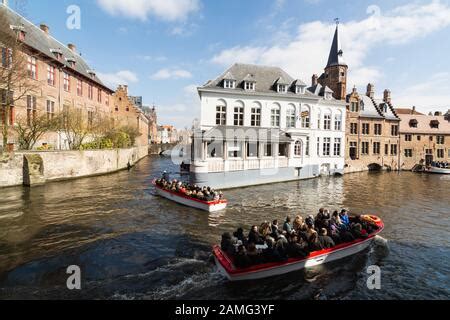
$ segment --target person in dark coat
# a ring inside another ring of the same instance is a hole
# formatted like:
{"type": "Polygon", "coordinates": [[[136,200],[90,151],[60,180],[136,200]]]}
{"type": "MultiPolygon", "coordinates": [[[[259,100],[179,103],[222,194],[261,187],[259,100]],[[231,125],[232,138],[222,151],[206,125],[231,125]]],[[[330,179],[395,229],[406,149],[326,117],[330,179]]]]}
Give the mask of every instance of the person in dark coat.
{"type": "Polygon", "coordinates": [[[237,268],[247,268],[251,266],[252,262],[250,258],[248,256],[245,247],[242,245],[238,247],[238,251],[236,255],[234,263],[237,268]]]}
{"type": "Polygon", "coordinates": [[[267,245],[268,247],[262,251],[262,258],[264,262],[268,263],[275,262],[279,262],[283,261],[283,259],[276,247],[275,244],[275,240],[271,239],[267,241],[267,245]]]}
{"type": "Polygon", "coordinates": [[[258,227],[256,226],[252,226],[250,233],[249,231],[248,239],[248,243],[252,243],[256,245],[264,245],[264,240],[261,236],[258,231],[258,227]]]}
{"type": "Polygon", "coordinates": [[[270,236],[276,241],[278,240],[281,235],[280,230],[279,232],[278,220],[273,220],[271,228],[272,232],[270,236]]]}
{"type": "Polygon", "coordinates": [[[234,240],[230,233],[227,232],[222,235],[221,247],[222,251],[226,252],[228,254],[233,255],[237,252],[236,251],[235,245],[237,242],[235,238],[234,240]]]}
{"type": "Polygon", "coordinates": [[[246,245],[247,243],[247,238],[245,237],[243,228],[238,228],[236,232],[234,233],[234,237],[238,240],[242,242],[243,245],[246,245]]]}
{"type": "Polygon", "coordinates": [[[317,232],[313,232],[315,233],[312,233],[309,239],[308,244],[309,248],[309,252],[313,252],[323,250],[323,248],[320,242],[319,241],[317,232]]]}
{"type": "Polygon", "coordinates": [[[332,238],[328,236],[327,231],[328,230],[324,228],[320,230],[319,241],[321,245],[324,249],[329,249],[334,247],[335,245],[335,243],[332,238]]]}
{"type": "Polygon", "coordinates": [[[298,237],[295,235],[293,235],[290,239],[290,241],[288,247],[288,255],[293,258],[303,257],[301,258],[303,258],[307,256],[307,252],[304,249],[302,245],[298,243],[298,237]]]}

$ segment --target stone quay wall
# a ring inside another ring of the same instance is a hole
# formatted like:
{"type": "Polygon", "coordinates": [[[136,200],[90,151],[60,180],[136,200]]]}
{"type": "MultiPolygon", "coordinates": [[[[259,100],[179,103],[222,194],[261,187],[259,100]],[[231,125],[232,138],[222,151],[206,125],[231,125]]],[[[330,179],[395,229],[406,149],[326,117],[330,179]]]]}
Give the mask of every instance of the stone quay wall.
{"type": "Polygon", "coordinates": [[[122,170],[134,165],[140,160],[148,155],[148,146],[125,149],[73,151],[22,152],[0,155],[0,187],[7,187],[23,185],[30,186],[43,184],[46,182],[72,179],[91,176],[106,174],[122,170]]]}

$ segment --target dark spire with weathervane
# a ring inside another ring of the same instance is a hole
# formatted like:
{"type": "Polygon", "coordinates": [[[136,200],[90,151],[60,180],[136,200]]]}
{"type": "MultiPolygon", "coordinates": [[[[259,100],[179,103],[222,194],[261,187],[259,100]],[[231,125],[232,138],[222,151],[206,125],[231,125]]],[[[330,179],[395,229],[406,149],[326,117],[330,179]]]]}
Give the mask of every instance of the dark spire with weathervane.
{"type": "Polygon", "coordinates": [[[342,44],[340,40],[339,27],[339,19],[335,19],[336,24],[336,28],[334,36],[332,43],[327,65],[325,68],[325,73],[320,77],[320,81],[323,86],[328,86],[333,92],[333,97],[338,100],[345,100],[346,98],[347,75],[348,71],[348,65],[345,63],[343,55],[344,53],[342,48],[342,44]]]}
{"type": "Polygon", "coordinates": [[[333,66],[347,66],[347,65],[344,60],[342,47],[339,34],[339,19],[335,19],[336,23],[336,28],[328,60],[327,67],[327,68],[333,66]]]}

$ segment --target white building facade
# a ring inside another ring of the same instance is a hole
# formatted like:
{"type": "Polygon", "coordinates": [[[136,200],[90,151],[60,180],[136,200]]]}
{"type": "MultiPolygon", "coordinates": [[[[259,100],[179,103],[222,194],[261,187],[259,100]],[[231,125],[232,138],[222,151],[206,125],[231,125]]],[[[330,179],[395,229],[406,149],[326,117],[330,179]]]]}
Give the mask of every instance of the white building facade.
{"type": "Polygon", "coordinates": [[[295,79],[279,68],[253,65],[235,64],[215,80],[208,83],[198,89],[201,101],[201,115],[200,130],[194,136],[191,171],[193,180],[199,184],[210,185],[217,188],[227,188],[312,178],[324,175],[343,174],[344,170],[346,103],[332,98],[333,91],[314,82],[309,88],[304,82],[295,79]]]}

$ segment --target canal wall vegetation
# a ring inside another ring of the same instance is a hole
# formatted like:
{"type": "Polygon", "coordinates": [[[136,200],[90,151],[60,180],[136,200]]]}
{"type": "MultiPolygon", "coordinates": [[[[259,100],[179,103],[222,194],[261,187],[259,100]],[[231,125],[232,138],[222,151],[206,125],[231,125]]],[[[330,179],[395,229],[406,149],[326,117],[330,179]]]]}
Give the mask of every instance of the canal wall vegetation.
{"type": "Polygon", "coordinates": [[[148,146],[123,149],[101,150],[69,151],[45,151],[29,152],[7,153],[0,155],[0,187],[7,187],[23,185],[27,186],[31,186],[43,184],[47,182],[85,177],[110,173],[122,170],[134,165],[140,160],[148,155],[148,146]]]}

